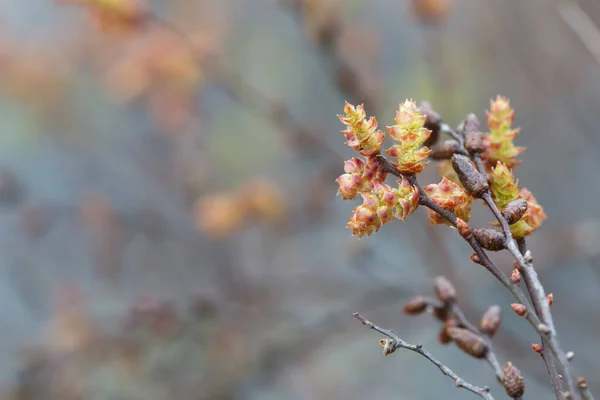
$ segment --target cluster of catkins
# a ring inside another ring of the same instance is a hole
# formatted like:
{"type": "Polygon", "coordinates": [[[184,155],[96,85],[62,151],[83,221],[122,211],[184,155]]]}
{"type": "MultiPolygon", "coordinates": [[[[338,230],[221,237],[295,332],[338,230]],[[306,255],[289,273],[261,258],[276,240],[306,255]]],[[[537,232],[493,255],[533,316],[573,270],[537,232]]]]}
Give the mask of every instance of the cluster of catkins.
{"type": "MultiPolygon", "coordinates": [[[[542,208],[527,188],[520,189],[512,170],[521,162],[516,159],[525,149],[514,145],[513,141],[519,133],[519,129],[513,128],[514,112],[506,98],[499,96],[490,102],[490,109],[486,114],[489,132],[482,133],[478,119],[474,114],[468,115],[456,132],[462,143],[454,139],[447,140],[430,149],[426,146],[436,141],[442,126],[441,118],[424,102],[419,108],[413,100],[406,100],[396,111],[395,125],[387,127],[388,133],[395,143],[384,152],[395,159],[390,165],[402,176],[395,188],[385,183],[389,164],[380,151],[386,136],[378,127],[377,120],[373,117],[367,118],[363,105],[355,106],[346,102],[343,115],[339,115],[340,120],[347,128],[342,131],[347,140],[346,144],[356,150],[362,158],[353,158],[345,162],[344,169],[345,173],[336,179],[339,186],[338,193],[346,200],[362,197],[363,203],[355,208],[348,225],[356,236],[370,235],[395,218],[403,220],[418,207],[421,194],[410,178],[419,173],[428,165],[428,159],[440,160],[438,166],[442,178],[439,183],[425,186],[422,190],[440,207],[451,212],[462,221],[469,221],[472,201],[478,196],[477,187],[465,188],[465,176],[459,176],[460,172],[474,167],[468,158],[456,155],[467,153],[480,155],[487,177],[484,190],[489,190],[495,203],[509,218],[512,234],[516,239],[526,237],[540,227],[546,216],[542,208]]],[[[448,223],[440,214],[428,209],[430,224],[448,223]]],[[[493,241],[495,231],[487,229],[478,236],[493,236],[481,239],[493,241]]]]}

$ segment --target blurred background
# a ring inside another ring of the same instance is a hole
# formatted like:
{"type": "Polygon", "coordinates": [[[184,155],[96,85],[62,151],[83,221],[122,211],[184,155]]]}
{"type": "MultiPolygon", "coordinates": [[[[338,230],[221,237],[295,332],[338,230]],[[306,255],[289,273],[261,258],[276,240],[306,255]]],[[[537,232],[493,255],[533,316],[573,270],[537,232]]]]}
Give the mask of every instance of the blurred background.
{"type": "MultiPolygon", "coordinates": [[[[544,207],[549,218],[528,242],[547,292],[553,292],[555,321],[565,350],[575,351],[575,370],[585,374],[592,389],[600,390],[597,338],[600,321],[600,214],[597,197],[600,193],[600,5],[597,1],[487,0],[172,0],[147,3],[153,17],[146,20],[136,13],[145,6],[131,1],[117,4],[129,13],[122,19],[93,7],[94,1],[6,0],[0,1],[0,235],[0,378],[3,399],[159,399],[460,399],[469,397],[423,358],[404,350],[384,359],[376,335],[350,316],[355,310],[411,342],[420,342],[470,383],[490,386],[498,399],[505,395],[488,366],[436,341],[440,325],[427,316],[411,317],[402,314],[403,302],[417,294],[431,295],[431,278],[443,273],[457,286],[462,309],[475,323],[491,303],[503,306],[504,322],[493,343],[502,363],[509,359],[525,373],[527,399],[552,397],[543,362],[530,346],[540,339],[525,321],[510,311],[511,295],[468,257],[469,248],[454,232],[441,226],[430,227],[424,209],[405,221],[388,224],[375,235],[357,240],[345,226],[355,203],[337,198],[335,180],[354,151],[346,147],[338,118],[345,100],[365,104],[368,115],[376,115],[381,126],[392,124],[396,107],[407,98],[426,100],[454,127],[471,111],[484,121],[490,98],[500,94],[511,98],[521,132],[515,143],[528,149],[515,173],[544,207]]],[[[438,172],[433,163],[421,176],[424,183],[438,182],[438,172]]],[[[512,270],[512,258],[504,253],[493,257],[505,272],[512,270]]],[[[491,219],[480,207],[473,220],[482,227],[491,219]]]]}

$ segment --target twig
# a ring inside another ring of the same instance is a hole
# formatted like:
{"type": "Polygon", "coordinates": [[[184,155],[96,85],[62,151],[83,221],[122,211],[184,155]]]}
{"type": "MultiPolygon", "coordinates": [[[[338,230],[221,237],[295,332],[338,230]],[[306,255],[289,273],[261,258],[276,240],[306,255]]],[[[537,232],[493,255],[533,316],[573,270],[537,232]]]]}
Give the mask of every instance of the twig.
{"type": "Polygon", "coordinates": [[[503,370],[493,350],[493,347],[491,339],[488,335],[482,334],[479,329],[468,320],[458,305],[453,301],[450,306],[450,310],[452,314],[456,317],[460,325],[483,338],[485,340],[488,347],[488,351],[486,354],[486,361],[490,364],[494,371],[497,380],[501,383],[504,375],[503,370]]]}
{"type": "MultiPolygon", "coordinates": [[[[531,257],[525,257],[520,251],[516,242],[512,236],[508,222],[502,215],[500,211],[493,201],[489,193],[485,193],[482,198],[488,207],[501,225],[505,238],[505,246],[517,261],[520,266],[520,271],[523,276],[536,312],[543,323],[542,329],[540,329],[541,336],[545,337],[548,346],[557,360],[563,373],[567,387],[572,396],[576,396],[576,388],[571,366],[566,356],[559,343],[549,305],[546,299],[546,294],[544,289],[534,268],[531,257]]],[[[528,316],[534,313],[527,313],[528,316]]]]}
{"type": "Polygon", "coordinates": [[[581,377],[578,381],[578,386],[579,392],[584,400],[594,400],[594,396],[593,395],[590,391],[586,381],[585,378],[581,377]]]}
{"type": "Polygon", "coordinates": [[[391,330],[387,330],[380,327],[371,322],[358,313],[354,313],[353,316],[363,323],[367,327],[376,331],[384,335],[390,339],[389,346],[391,347],[390,351],[393,351],[399,348],[403,348],[417,353],[421,355],[438,367],[443,374],[454,380],[456,386],[467,390],[486,400],[493,400],[493,397],[490,393],[490,389],[487,387],[482,388],[471,384],[467,382],[438,360],[430,353],[423,348],[421,344],[411,344],[403,340],[391,330]]]}
{"type": "MultiPolygon", "coordinates": [[[[562,396],[563,386],[556,367],[554,358],[550,351],[547,338],[543,335],[541,335],[542,345],[542,349],[540,354],[545,364],[557,400],[563,400],[565,396],[562,396]]],[[[518,240],[519,251],[524,255],[526,252],[526,243],[524,238],[518,240]]],[[[538,302],[535,301],[535,297],[530,293],[535,311],[541,317],[541,311],[538,302]]],[[[523,274],[524,280],[529,290],[530,284],[528,281],[530,277],[528,274],[523,274]]]]}

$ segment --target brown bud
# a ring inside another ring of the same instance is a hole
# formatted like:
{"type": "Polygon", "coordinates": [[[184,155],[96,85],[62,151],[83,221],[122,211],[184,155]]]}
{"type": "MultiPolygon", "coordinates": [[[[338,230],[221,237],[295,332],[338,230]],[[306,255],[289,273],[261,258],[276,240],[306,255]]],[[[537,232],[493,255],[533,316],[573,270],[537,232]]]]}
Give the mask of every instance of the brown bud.
{"type": "Polygon", "coordinates": [[[533,343],[532,346],[533,350],[538,353],[541,353],[543,350],[543,346],[541,344],[533,343]]]}
{"type": "Polygon", "coordinates": [[[458,152],[460,148],[459,143],[455,140],[445,140],[443,144],[432,149],[430,156],[433,159],[438,160],[451,159],[452,155],[458,152]]]}
{"type": "Polygon", "coordinates": [[[470,257],[472,261],[473,262],[477,264],[481,264],[481,261],[479,257],[476,253],[472,253],[471,252],[470,257]]]}
{"type": "Polygon", "coordinates": [[[551,293],[546,296],[546,299],[548,303],[549,307],[551,307],[553,303],[553,293],[551,293]]]}
{"type": "Polygon", "coordinates": [[[500,232],[493,229],[483,228],[475,228],[477,229],[472,229],[472,233],[482,247],[488,250],[493,251],[499,251],[505,248],[504,243],[504,235],[500,232]]]}
{"type": "Polygon", "coordinates": [[[448,329],[458,327],[459,325],[458,320],[455,318],[451,318],[447,319],[440,331],[438,335],[438,339],[441,344],[447,344],[453,341],[452,340],[452,339],[448,333],[448,329]]]}
{"type": "Polygon", "coordinates": [[[426,118],[424,127],[432,132],[428,139],[424,142],[424,146],[429,147],[437,142],[441,128],[442,121],[442,117],[434,110],[429,102],[423,101],[419,107],[419,111],[424,114],[426,118]]]}
{"type": "Polygon", "coordinates": [[[578,380],[578,384],[581,389],[587,389],[588,387],[586,379],[583,377],[579,377],[578,380]]]}
{"type": "Polygon", "coordinates": [[[471,153],[483,153],[486,149],[479,121],[474,114],[469,114],[464,122],[463,128],[465,139],[465,148],[471,153]]]}
{"type": "Polygon", "coordinates": [[[520,268],[520,264],[519,262],[515,260],[514,262],[513,260],[513,267],[516,269],[520,268]]]}
{"type": "Polygon", "coordinates": [[[521,282],[521,275],[519,270],[515,268],[512,272],[510,276],[510,279],[513,283],[518,284],[521,282]]]}
{"type": "Polygon", "coordinates": [[[501,321],[501,308],[497,305],[491,305],[488,309],[484,314],[481,319],[479,327],[481,332],[486,334],[492,337],[496,332],[500,325],[501,321]]]}
{"type": "Polygon", "coordinates": [[[459,178],[460,181],[468,193],[474,197],[479,198],[485,193],[489,191],[489,186],[486,177],[479,173],[471,163],[468,157],[458,154],[454,154],[452,157],[452,165],[459,178]]]}
{"type": "Polygon", "coordinates": [[[456,222],[456,226],[459,233],[462,237],[466,237],[470,235],[471,234],[471,230],[467,223],[463,220],[461,218],[457,218],[456,222]]]}
{"type": "Polygon", "coordinates": [[[501,212],[503,217],[508,221],[509,225],[511,225],[519,221],[523,216],[526,212],[528,207],[526,200],[522,199],[517,199],[507,204],[505,208],[501,212]]]}
{"type": "Polygon", "coordinates": [[[527,312],[527,309],[525,305],[518,303],[514,303],[510,305],[514,312],[521,316],[526,316],[527,312]]]}
{"type": "Polygon", "coordinates": [[[444,307],[434,307],[433,310],[433,315],[439,320],[443,322],[445,322],[448,318],[449,314],[447,309],[444,307]]]}
{"type": "Polygon", "coordinates": [[[426,298],[422,296],[416,296],[408,301],[405,305],[403,309],[404,313],[413,315],[420,314],[425,311],[428,305],[428,302],[426,298]]]}
{"type": "Polygon", "coordinates": [[[509,361],[506,364],[503,370],[503,380],[502,382],[508,396],[512,398],[519,398],[523,396],[525,388],[525,384],[524,379],[520,371],[509,361]]]}
{"type": "Polygon", "coordinates": [[[434,289],[437,297],[444,303],[448,303],[453,302],[456,298],[456,290],[450,281],[446,278],[442,276],[437,276],[434,280],[434,289]]]}
{"type": "Polygon", "coordinates": [[[482,337],[466,329],[460,328],[448,328],[447,331],[448,335],[452,338],[460,349],[464,352],[476,358],[484,358],[488,351],[488,345],[482,337]]]}

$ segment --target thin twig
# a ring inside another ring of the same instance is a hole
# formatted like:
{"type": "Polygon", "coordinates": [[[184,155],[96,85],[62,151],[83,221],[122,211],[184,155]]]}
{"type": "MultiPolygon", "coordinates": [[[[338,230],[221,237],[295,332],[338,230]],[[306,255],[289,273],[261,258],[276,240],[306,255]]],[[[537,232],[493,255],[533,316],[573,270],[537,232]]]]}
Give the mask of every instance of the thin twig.
{"type": "MultiPolygon", "coordinates": [[[[549,305],[546,299],[546,294],[533,265],[532,259],[523,255],[519,249],[517,244],[512,235],[508,221],[504,218],[488,192],[481,197],[501,225],[505,238],[505,246],[517,261],[520,266],[520,271],[523,276],[531,298],[535,306],[535,310],[539,312],[539,318],[544,323],[540,331],[541,335],[546,337],[548,346],[557,360],[563,373],[567,387],[572,396],[577,396],[576,388],[571,366],[566,356],[559,343],[549,305]]],[[[533,315],[530,311],[527,315],[533,315]]]]}
{"type": "Polygon", "coordinates": [[[580,378],[578,382],[578,386],[579,392],[584,400],[594,400],[594,396],[593,395],[590,391],[586,381],[584,378],[580,378]]]}
{"type": "Polygon", "coordinates": [[[504,376],[502,367],[500,365],[493,349],[492,339],[487,335],[483,334],[477,327],[468,320],[456,302],[452,302],[450,306],[450,310],[452,314],[456,317],[460,325],[472,332],[478,335],[485,340],[488,347],[488,351],[486,354],[486,360],[491,366],[498,381],[502,383],[503,376],[504,376]]]}
{"type": "Polygon", "coordinates": [[[417,353],[421,355],[438,367],[443,374],[454,380],[456,386],[467,390],[486,400],[493,400],[493,397],[490,393],[490,389],[487,387],[482,388],[471,384],[467,382],[438,360],[430,353],[423,348],[421,344],[411,344],[403,340],[391,330],[387,330],[380,327],[368,320],[358,313],[354,313],[353,316],[363,323],[367,327],[380,333],[391,339],[389,344],[391,347],[391,352],[399,348],[403,348],[417,353]]]}
{"type": "MultiPolygon", "coordinates": [[[[563,386],[556,367],[554,358],[548,345],[548,341],[545,335],[541,335],[542,345],[542,349],[540,354],[545,364],[557,400],[563,400],[565,396],[562,396],[563,386]]],[[[526,252],[526,243],[524,238],[518,240],[519,251],[524,255],[526,252]]],[[[535,311],[541,318],[541,313],[540,306],[533,295],[530,293],[535,311]]],[[[531,277],[527,274],[522,274],[527,288],[529,288],[531,283],[527,281],[531,277]]]]}

